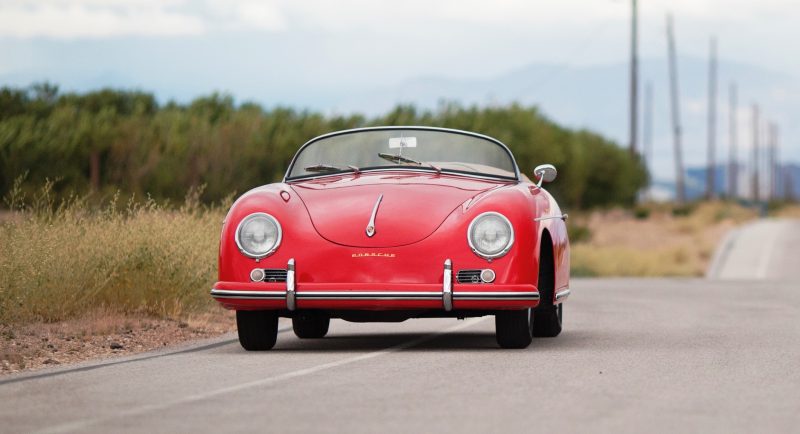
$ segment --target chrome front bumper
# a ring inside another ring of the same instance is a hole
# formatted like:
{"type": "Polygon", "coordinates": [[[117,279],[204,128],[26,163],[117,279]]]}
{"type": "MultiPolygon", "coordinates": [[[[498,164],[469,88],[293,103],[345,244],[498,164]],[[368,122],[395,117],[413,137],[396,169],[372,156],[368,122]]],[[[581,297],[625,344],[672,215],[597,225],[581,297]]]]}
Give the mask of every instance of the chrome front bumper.
{"type": "MultiPolygon", "coordinates": [[[[498,290],[488,291],[476,291],[474,285],[459,285],[471,290],[455,290],[453,282],[452,262],[448,259],[443,264],[443,282],[439,290],[432,291],[369,290],[362,285],[353,284],[353,288],[342,289],[340,284],[336,285],[337,289],[325,290],[297,290],[295,267],[295,259],[289,259],[287,266],[287,277],[283,290],[265,290],[245,288],[237,289],[228,287],[211,289],[211,296],[219,300],[248,300],[285,301],[285,307],[290,311],[296,310],[298,302],[303,301],[420,301],[437,302],[444,311],[452,311],[456,302],[538,302],[540,296],[538,291],[522,290],[503,290],[504,285],[491,285],[498,290]]],[[[512,285],[517,287],[536,288],[531,285],[512,285]]],[[[413,285],[429,287],[433,285],[413,285]]]]}

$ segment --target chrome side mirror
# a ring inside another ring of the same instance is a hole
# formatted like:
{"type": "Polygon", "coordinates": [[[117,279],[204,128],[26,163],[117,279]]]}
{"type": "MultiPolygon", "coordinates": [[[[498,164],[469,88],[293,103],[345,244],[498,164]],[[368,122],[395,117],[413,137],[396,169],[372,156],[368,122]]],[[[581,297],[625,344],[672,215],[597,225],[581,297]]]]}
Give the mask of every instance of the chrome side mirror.
{"type": "Polygon", "coordinates": [[[557,170],[553,165],[549,164],[538,165],[534,170],[534,175],[537,180],[537,187],[541,187],[544,182],[551,182],[555,180],[557,176],[557,170]]]}

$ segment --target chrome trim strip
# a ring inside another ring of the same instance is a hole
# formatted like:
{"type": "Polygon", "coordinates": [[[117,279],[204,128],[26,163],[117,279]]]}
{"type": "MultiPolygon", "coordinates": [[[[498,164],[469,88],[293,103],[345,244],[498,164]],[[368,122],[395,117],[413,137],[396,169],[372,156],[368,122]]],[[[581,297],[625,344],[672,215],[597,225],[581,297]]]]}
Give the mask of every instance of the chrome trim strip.
{"type": "MultiPolygon", "coordinates": [[[[213,288],[210,295],[215,298],[275,300],[286,300],[289,309],[289,301],[293,300],[291,310],[295,309],[297,299],[312,300],[426,300],[430,301],[443,299],[443,293],[437,292],[369,291],[318,291],[296,292],[292,289],[290,298],[289,291],[275,291],[226,290],[213,288]]],[[[539,292],[455,292],[451,291],[450,309],[452,309],[452,300],[489,300],[533,301],[539,299],[539,292]]]]}
{"type": "Polygon", "coordinates": [[[534,221],[539,222],[547,220],[562,219],[560,220],[566,221],[569,217],[567,213],[564,214],[560,216],[551,216],[535,218],[534,221]]]}
{"type": "MultiPolygon", "coordinates": [[[[496,144],[502,147],[510,157],[514,166],[516,178],[515,181],[521,181],[522,179],[519,167],[513,154],[507,145],[495,138],[477,133],[462,130],[424,126],[377,126],[375,127],[366,127],[337,131],[318,136],[308,141],[298,149],[289,165],[282,181],[286,183],[289,175],[294,166],[297,156],[308,146],[316,141],[335,136],[364,131],[397,130],[405,130],[436,131],[452,133],[475,137],[487,140],[496,144]]],[[[331,175],[322,175],[326,177],[331,175]]],[[[304,180],[309,178],[300,178],[304,180]]]]}
{"type": "Polygon", "coordinates": [[[489,292],[462,292],[454,293],[453,296],[455,299],[474,300],[539,300],[540,296],[538,292],[502,292],[493,291],[489,292]]]}
{"type": "Polygon", "coordinates": [[[452,263],[450,259],[446,259],[444,264],[443,283],[442,295],[443,305],[445,311],[451,311],[453,307],[452,277],[452,263]]]}
{"type": "Polygon", "coordinates": [[[384,194],[380,193],[378,198],[373,208],[371,216],[369,221],[365,230],[368,237],[372,237],[376,232],[375,221],[378,210],[384,194]]]}
{"type": "Polygon", "coordinates": [[[563,298],[567,298],[570,294],[571,293],[570,289],[565,289],[556,293],[555,298],[556,301],[560,301],[563,298]]]}
{"type": "Polygon", "coordinates": [[[441,293],[437,292],[409,292],[377,291],[304,291],[297,293],[297,297],[301,299],[326,300],[339,300],[343,299],[358,300],[437,300],[441,298],[441,293]]]}
{"type": "Polygon", "coordinates": [[[287,282],[286,292],[285,296],[286,296],[287,309],[291,311],[295,310],[296,306],[295,276],[295,261],[293,258],[289,260],[287,266],[287,273],[286,284],[287,282]]]}
{"type": "Polygon", "coordinates": [[[213,288],[210,293],[212,297],[217,298],[249,299],[258,299],[281,300],[285,298],[285,292],[281,291],[252,291],[230,290],[226,290],[213,288]]]}

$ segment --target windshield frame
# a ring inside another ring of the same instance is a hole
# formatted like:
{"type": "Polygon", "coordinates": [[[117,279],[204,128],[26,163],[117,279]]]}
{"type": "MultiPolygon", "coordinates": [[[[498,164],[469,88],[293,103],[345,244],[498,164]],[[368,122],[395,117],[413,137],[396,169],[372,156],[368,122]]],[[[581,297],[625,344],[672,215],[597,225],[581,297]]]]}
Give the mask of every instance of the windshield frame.
{"type": "MultiPolygon", "coordinates": [[[[484,173],[446,169],[441,169],[441,173],[491,179],[495,180],[520,181],[521,177],[519,167],[512,152],[504,143],[492,137],[468,131],[438,127],[416,126],[377,126],[375,127],[366,127],[337,131],[318,136],[308,141],[299,148],[293,157],[287,169],[282,182],[298,181],[330,176],[337,176],[357,172],[353,170],[349,170],[289,177],[294,167],[297,158],[305,148],[321,140],[337,136],[362,132],[392,130],[427,131],[432,131],[457,134],[483,139],[500,146],[510,158],[514,168],[514,177],[503,176],[484,173]]],[[[400,165],[360,168],[358,172],[363,173],[375,171],[397,170],[410,171],[439,172],[437,168],[423,164],[422,166],[406,166],[400,165]]]]}

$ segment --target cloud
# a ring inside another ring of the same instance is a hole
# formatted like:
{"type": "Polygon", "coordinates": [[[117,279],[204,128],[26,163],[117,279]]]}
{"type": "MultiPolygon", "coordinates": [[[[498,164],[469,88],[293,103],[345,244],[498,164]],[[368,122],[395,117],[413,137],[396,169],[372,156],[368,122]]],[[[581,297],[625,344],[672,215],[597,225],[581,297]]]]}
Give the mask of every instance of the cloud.
{"type": "MultiPolygon", "coordinates": [[[[564,25],[589,23],[605,20],[627,21],[630,15],[630,0],[405,0],[401,2],[385,0],[273,0],[278,2],[280,10],[290,14],[298,24],[332,30],[359,28],[390,32],[397,27],[405,31],[419,31],[419,23],[436,23],[434,30],[457,26],[474,25],[494,27],[500,30],[511,28],[526,28],[544,26],[548,29],[563,29],[564,25]]],[[[698,18],[728,21],[759,17],[798,16],[795,0],[683,0],[650,0],[639,2],[640,18],[645,19],[656,19],[659,23],[663,22],[665,12],[673,12],[676,16],[692,19],[698,18]]]]}
{"type": "Polygon", "coordinates": [[[223,0],[207,0],[206,5],[209,14],[208,18],[221,26],[236,29],[246,28],[251,30],[274,31],[284,30],[288,27],[282,12],[275,4],[267,1],[251,0],[241,0],[237,1],[223,0]]]}
{"type": "MultiPolygon", "coordinates": [[[[460,29],[473,28],[482,32],[517,32],[525,34],[536,32],[568,38],[570,32],[579,32],[588,24],[606,21],[624,26],[630,14],[630,0],[406,0],[402,2],[374,0],[1,0],[0,5],[0,37],[33,38],[97,38],[127,36],[169,36],[205,34],[217,31],[235,31],[239,30],[275,32],[290,30],[311,30],[337,34],[344,33],[370,32],[374,36],[415,33],[449,34],[460,29]]],[[[762,23],[783,22],[782,26],[793,26],[799,16],[794,0],[653,0],[639,3],[644,30],[649,25],[663,26],[663,14],[669,10],[682,20],[705,20],[740,23],[755,20],[762,23]]]]}
{"type": "Polygon", "coordinates": [[[0,4],[0,36],[26,39],[39,37],[57,39],[89,38],[94,39],[125,36],[179,36],[204,34],[215,29],[230,29],[268,31],[285,30],[286,24],[279,10],[271,2],[250,0],[229,1],[211,0],[24,0],[8,0],[0,4]]]}

